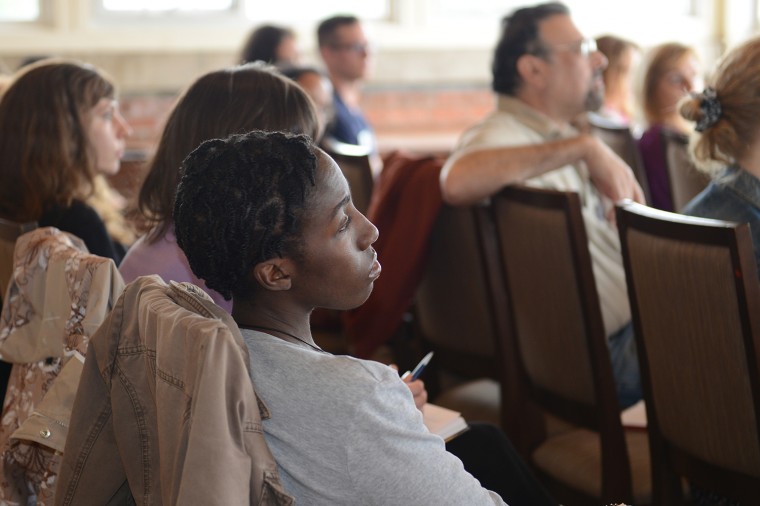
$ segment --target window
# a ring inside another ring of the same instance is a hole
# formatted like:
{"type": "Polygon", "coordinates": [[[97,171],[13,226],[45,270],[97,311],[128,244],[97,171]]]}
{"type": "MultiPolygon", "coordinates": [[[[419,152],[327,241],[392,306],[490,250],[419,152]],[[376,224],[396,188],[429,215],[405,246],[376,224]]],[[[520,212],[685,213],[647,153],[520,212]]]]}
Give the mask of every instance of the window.
{"type": "Polygon", "coordinates": [[[360,2],[353,0],[323,0],[319,1],[307,0],[279,0],[275,2],[263,2],[255,0],[245,0],[245,14],[251,20],[265,20],[276,21],[289,24],[292,22],[321,20],[335,14],[351,14],[365,21],[378,21],[390,19],[390,0],[364,0],[360,2]]]}
{"type": "Polygon", "coordinates": [[[172,12],[183,11],[187,12],[210,11],[227,11],[234,7],[236,2],[233,0],[102,0],[102,6],[105,11],[124,12],[172,12]]]}
{"type": "Polygon", "coordinates": [[[0,22],[34,22],[40,20],[41,16],[41,11],[40,0],[0,0],[0,22]]]}
{"type": "MultiPolygon", "coordinates": [[[[364,20],[384,20],[390,17],[390,0],[366,0],[359,2],[352,0],[280,0],[276,2],[263,2],[259,0],[95,0],[96,8],[108,17],[116,15],[136,15],[140,14],[155,16],[176,14],[233,13],[243,11],[249,20],[258,21],[265,20],[291,24],[303,21],[310,21],[323,18],[333,13],[351,13],[364,20]]],[[[8,2],[12,0],[0,0],[0,2],[8,2]]]]}

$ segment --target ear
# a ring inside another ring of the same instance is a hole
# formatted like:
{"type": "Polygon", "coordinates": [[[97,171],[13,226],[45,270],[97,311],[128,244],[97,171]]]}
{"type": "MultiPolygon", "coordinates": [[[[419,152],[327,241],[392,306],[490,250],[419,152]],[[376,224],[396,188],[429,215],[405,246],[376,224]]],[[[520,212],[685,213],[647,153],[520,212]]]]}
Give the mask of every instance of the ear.
{"type": "Polygon", "coordinates": [[[517,60],[517,70],[522,82],[529,84],[536,87],[543,88],[546,80],[546,76],[547,62],[543,59],[537,56],[529,54],[524,54],[517,60]]]}
{"type": "Polygon", "coordinates": [[[291,263],[288,259],[282,258],[274,258],[255,265],[251,273],[256,282],[264,288],[273,291],[283,291],[291,289],[292,280],[290,275],[291,269],[291,263]]]}

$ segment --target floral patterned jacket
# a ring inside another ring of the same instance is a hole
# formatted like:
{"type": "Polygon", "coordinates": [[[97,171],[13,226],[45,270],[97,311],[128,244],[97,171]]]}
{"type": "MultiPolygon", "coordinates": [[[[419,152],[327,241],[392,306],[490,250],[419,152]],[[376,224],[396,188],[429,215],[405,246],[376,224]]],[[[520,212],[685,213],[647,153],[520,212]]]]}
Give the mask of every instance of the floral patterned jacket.
{"type": "Polygon", "coordinates": [[[0,504],[52,504],[58,466],[66,439],[72,406],[90,336],[104,319],[123,289],[124,284],[113,260],[89,254],[83,242],[78,238],[52,227],[38,228],[18,238],[14,254],[14,268],[0,318],[0,358],[13,364],[3,408],[0,435],[0,504]]]}

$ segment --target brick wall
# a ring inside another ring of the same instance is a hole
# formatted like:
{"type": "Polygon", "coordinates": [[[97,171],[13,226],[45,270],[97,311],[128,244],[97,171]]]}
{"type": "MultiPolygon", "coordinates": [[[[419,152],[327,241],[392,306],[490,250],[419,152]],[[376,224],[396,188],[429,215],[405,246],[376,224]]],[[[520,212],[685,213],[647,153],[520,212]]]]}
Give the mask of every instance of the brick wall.
{"type": "MultiPolygon", "coordinates": [[[[429,150],[438,152],[449,150],[461,132],[487,114],[493,107],[492,93],[485,87],[437,88],[383,88],[367,88],[363,97],[363,110],[376,131],[382,152],[400,148],[421,151],[429,150]]],[[[134,157],[149,156],[156,147],[164,124],[176,99],[176,94],[132,94],[121,97],[122,111],[132,127],[134,132],[128,142],[128,148],[134,157]]]]}
{"type": "MultiPolygon", "coordinates": [[[[402,88],[378,87],[365,89],[362,106],[367,118],[376,130],[381,153],[387,153],[397,149],[427,154],[431,153],[446,155],[454,146],[457,139],[463,130],[483,117],[493,108],[493,95],[486,87],[435,88],[402,88]]],[[[109,180],[128,199],[135,197],[146,167],[145,161],[155,151],[165,122],[177,98],[176,94],[163,93],[159,94],[127,94],[120,98],[122,111],[134,131],[128,142],[128,152],[120,172],[109,180]]]]}

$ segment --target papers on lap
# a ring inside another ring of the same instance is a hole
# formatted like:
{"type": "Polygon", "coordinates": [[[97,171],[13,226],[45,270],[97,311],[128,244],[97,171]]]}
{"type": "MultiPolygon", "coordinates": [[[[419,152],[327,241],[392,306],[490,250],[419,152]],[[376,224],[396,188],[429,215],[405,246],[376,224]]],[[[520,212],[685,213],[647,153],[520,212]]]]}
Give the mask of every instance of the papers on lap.
{"type": "Polygon", "coordinates": [[[427,403],[422,407],[423,419],[424,423],[430,432],[438,435],[446,441],[448,441],[468,429],[467,423],[459,412],[433,404],[427,403]]]}
{"type": "Polygon", "coordinates": [[[621,421],[624,428],[646,430],[647,426],[647,419],[645,403],[642,400],[621,412],[621,421]]]}

